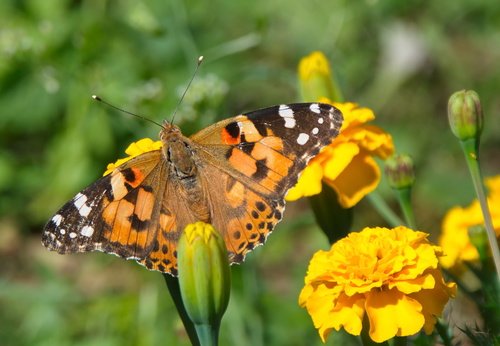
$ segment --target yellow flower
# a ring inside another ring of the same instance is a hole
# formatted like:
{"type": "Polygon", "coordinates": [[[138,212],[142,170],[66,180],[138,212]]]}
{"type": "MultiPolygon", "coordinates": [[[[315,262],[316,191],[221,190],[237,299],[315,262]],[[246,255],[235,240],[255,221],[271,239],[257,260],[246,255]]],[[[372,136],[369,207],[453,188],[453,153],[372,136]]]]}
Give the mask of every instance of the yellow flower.
{"type": "Polygon", "coordinates": [[[128,161],[133,158],[139,155],[149,151],[158,150],[162,147],[162,141],[154,141],[149,138],[144,138],[136,142],[131,143],[125,151],[125,153],[130,156],[124,158],[118,159],[115,163],[111,163],[107,165],[107,169],[102,176],[104,176],[110,173],[117,167],[128,161]]]}
{"type": "MultiPolygon", "coordinates": [[[[444,218],[442,226],[442,232],[439,241],[440,246],[443,248],[444,256],[440,258],[440,262],[443,267],[454,271],[458,273],[464,269],[462,265],[463,261],[478,261],[479,255],[475,247],[470,241],[468,231],[470,227],[478,225],[484,225],[484,221],[479,202],[475,199],[469,206],[464,208],[458,206],[454,207],[448,211],[444,218]]],[[[497,238],[500,236],[500,175],[485,180],[489,191],[488,204],[497,238]]]]}
{"type": "Polygon", "coordinates": [[[300,293],[299,304],[307,309],[324,343],[332,330],[343,328],[350,334],[359,335],[363,326],[363,318],[366,313],[369,323],[369,335],[374,342],[383,342],[395,336],[405,336],[412,335],[423,329],[427,333],[431,333],[436,321],[448,299],[455,295],[456,287],[455,283],[446,283],[438,269],[438,258],[441,254],[441,249],[427,241],[428,234],[401,226],[393,229],[381,228],[366,228],[360,232],[355,232],[333,244],[329,251],[318,251],[311,260],[305,280],[305,286],[300,293]]]}
{"type": "Polygon", "coordinates": [[[298,183],[288,193],[286,199],[292,201],[307,196],[311,196],[321,192],[321,179],[337,192],[340,204],[345,208],[351,207],[358,203],[363,197],[374,190],[380,181],[381,171],[373,156],[385,159],[394,153],[394,147],[391,136],[380,128],[366,123],[376,118],[373,111],[367,108],[361,107],[354,103],[333,103],[329,100],[323,98],[318,101],[332,104],[341,110],[344,116],[344,122],[339,135],[331,144],[323,149],[315,158],[311,160],[299,179],[298,183]]]}

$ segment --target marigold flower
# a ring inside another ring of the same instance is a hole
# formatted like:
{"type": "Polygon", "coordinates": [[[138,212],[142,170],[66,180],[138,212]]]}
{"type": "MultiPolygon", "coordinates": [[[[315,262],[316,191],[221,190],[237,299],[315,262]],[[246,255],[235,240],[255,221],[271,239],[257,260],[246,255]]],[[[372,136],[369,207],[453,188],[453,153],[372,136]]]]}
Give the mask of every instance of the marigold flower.
{"type": "MultiPolygon", "coordinates": [[[[476,248],[471,242],[469,236],[469,228],[478,225],[484,225],[484,221],[480,205],[478,200],[474,200],[470,205],[464,208],[458,206],[454,207],[448,211],[444,218],[442,226],[442,231],[439,242],[444,252],[444,256],[440,258],[440,262],[443,267],[458,272],[464,269],[462,265],[464,261],[477,261],[479,258],[479,254],[476,248]]],[[[500,175],[485,180],[485,183],[489,191],[488,202],[493,224],[497,238],[500,237],[500,175]]]]}
{"type": "Polygon", "coordinates": [[[144,138],[132,143],[131,143],[125,151],[125,153],[130,156],[124,158],[118,159],[116,162],[108,164],[106,170],[103,175],[104,176],[110,173],[117,167],[137,156],[146,152],[160,149],[162,146],[162,141],[154,141],[149,138],[144,138]]]}
{"type": "Polygon", "coordinates": [[[373,111],[368,108],[360,107],[354,103],[333,103],[324,97],[320,102],[330,103],[342,111],[344,120],[339,136],[328,146],[323,149],[315,158],[311,160],[299,179],[298,183],[288,193],[286,199],[292,201],[307,196],[311,196],[321,192],[321,179],[333,188],[337,193],[341,205],[345,208],[351,207],[358,203],[363,197],[374,190],[380,181],[381,171],[373,156],[385,159],[394,153],[394,145],[391,136],[378,127],[366,123],[376,118],[373,111]]]}
{"type": "Polygon", "coordinates": [[[455,295],[456,287],[455,283],[446,283],[438,269],[438,258],[441,254],[441,249],[427,241],[428,234],[401,226],[393,229],[381,228],[366,228],[360,232],[354,232],[332,245],[330,251],[318,251],[311,260],[305,280],[305,286],[300,293],[299,304],[307,309],[324,343],[332,330],[343,328],[350,334],[359,335],[362,329],[363,318],[366,313],[370,324],[369,335],[374,342],[383,342],[395,336],[406,336],[415,334],[423,328],[426,333],[430,334],[448,299],[455,295]]]}

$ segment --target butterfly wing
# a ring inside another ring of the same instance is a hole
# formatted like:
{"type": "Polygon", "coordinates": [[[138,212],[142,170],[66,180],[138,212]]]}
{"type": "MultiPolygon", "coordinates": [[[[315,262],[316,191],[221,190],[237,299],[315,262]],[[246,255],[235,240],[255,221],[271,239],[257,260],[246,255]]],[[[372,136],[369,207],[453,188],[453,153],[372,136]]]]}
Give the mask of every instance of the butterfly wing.
{"type": "MultiPolygon", "coordinates": [[[[224,236],[228,249],[231,262],[241,262],[247,252],[263,242],[281,218],[286,191],[296,183],[299,175],[309,160],[314,156],[337,135],[342,121],[341,113],[332,106],[314,103],[276,106],[245,114],[216,123],[192,136],[190,142],[198,159],[197,180],[207,197],[210,221],[224,236]]],[[[63,206],[45,226],[42,241],[47,248],[61,253],[101,251],[136,260],[150,269],[176,275],[176,245],[181,232],[187,224],[199,221],[196,212],[183,194],[180,179],[169,175],[170,163],[163,159],[161,150],[148,152],[131,159],[85,189],[63,206]]]]}
{"type": "Polygon", "coordinates": [[[42,238],[42,244],[49,249],[62,254],[67,253],[95,251],[101,251],[118,255],[127,258],[144,258],[153,246],[158,226],[158,219],[161,203],[156,202],[155,191],[163,191],[165,187],[165,181],[161,179],[165,165],[160,162],[161,151],[157,150],[145,153],[130,160],[117,168],[111,173],[101,178],[83,190],[61,208],[45,226],[42,238]]]}
{"type": "Polygon", "coordinates": [[[219,122],[193,135],[191,139],[197,144],[206,164],[203,168],[202,182],[211,193],[209,197],[212,211],[212,223],[224,236],[231,260],[235,262],[241,262],[248,251],[265,242],[268,235],[281,219],[284,208],[284,198],[288,190],[295,185],[300,174],[311,158],[318,154],[321,148],[327,145],[338,135],[342,121],[342,113],[332,105],[313,103],[304,103],[276,106],[252,112],[219,122]]]}

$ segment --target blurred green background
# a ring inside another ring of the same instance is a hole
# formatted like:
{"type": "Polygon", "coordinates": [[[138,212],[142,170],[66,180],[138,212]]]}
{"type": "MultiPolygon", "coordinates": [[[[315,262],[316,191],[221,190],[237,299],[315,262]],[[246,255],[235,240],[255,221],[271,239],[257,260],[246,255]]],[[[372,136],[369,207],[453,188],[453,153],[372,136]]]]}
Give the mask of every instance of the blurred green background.
{"type": "MultiPolygon", "coordinates": [[[[204,54],[205,60],[175,119],[187,135],[221,118],[275,104],[300,101],[297,92],[296,66],[300,58],[314,50],[322,50],[330,60],[346,98],[376,110],[378,124],[393,135],[398,150],[413,155],[418,170],[414,197],[418,224],[436,239],[443,214],[454,204],[468,204],[474,192],[458,144],[448,129],[446,113],[447,99],[452,92],[464,88],[476,90],[481,97],[486,118],[481,153],[485,176],[500,173],[500,100],[500,4],[499,0],[414,1],[230,1],[136,1],[2,0],[0,8],[0,345],[189,345],[161,276],[130,262],[100,253],[62,256],[46,251],[40,244],[41,228],[60,205],[102,174],[107,163],[115,161],[130,142],[147,136],[157,139],[158,127],[120,113],[92,101],[90,96],[95,93],[114,104],[158,121],[169,119],[195,67],[197,57],[204,54]]],[[[221,345],[304,345],[321,344],[306,311],[297,306],[297,299],[311,254],[328,245],[305,201],[289,204],[285,218],[265,246],[256,249],[242,266],[233,267],[234,283],[229,310],[222,324],[221,345]]],[[[385,224],[365,200],[355,207],[355,228],[385,224]]],[[[396,204],[383,180],[378,190],[396,209],[396,204]]]]}

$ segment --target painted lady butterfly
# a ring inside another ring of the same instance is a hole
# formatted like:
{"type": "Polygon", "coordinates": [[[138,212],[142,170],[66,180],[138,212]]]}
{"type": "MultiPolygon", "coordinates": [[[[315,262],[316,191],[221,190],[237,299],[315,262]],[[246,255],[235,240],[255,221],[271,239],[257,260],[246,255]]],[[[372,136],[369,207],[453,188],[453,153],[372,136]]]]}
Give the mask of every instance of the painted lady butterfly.
{"type": "Polygon", "coordinates": [[[79,193],[59,210],[45,226],[42,239],[43,246],[62,254],[78,252],[101,251],[136,261],[149,269],[176,275],[176,243],[186,225],[198,221],[210,223],[224,236],[231,264],[242,262],[246,254],[256,246],[264,243],[267,237],[282,217],[286,192],[296,184],[299,175],[309,160],[338,135],[342,120],[342,113],[331,105],[316,103],[303,103],[275,106],[240,115],[216,123],[187,138],[172,124],[164,122],[160,135],[163,148],[144,153],[124,163],[79,193]]]}

